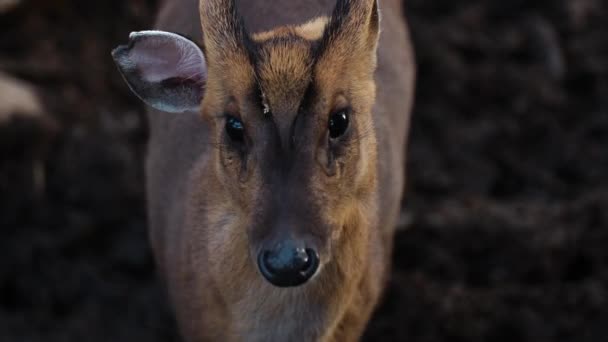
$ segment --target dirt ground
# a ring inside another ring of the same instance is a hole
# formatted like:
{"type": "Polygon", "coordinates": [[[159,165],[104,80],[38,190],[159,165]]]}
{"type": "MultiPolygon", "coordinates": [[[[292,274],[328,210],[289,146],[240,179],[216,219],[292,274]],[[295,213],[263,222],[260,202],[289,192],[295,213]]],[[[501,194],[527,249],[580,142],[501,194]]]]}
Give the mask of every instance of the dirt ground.
{"type": "MultiPolygon", "coordinates": [[[[407,198],[403,206],[406,229],[397,234],[392,278],[384,301],[369,326],[365,341],[608,341],[608,165],[608,2],[601,0],[458,0],[408,0],[406,4],[419,64],[419,79],[409,150],[407,198]]],[[[58,1],[24,0],[22,5],[0,14],[0,70],[31,84],[41,98],[46,114],[30,119],[19,116],[0,122],[0,341],[177,341],[174,322],[156,277],[146,238],[142,175],[143,148],[147,135],[143,106],[131,95],[115,69],[108,52],[117,44],[124,42],[129,31],[150,28],[156,4],[153,0],[58,1]]]]}

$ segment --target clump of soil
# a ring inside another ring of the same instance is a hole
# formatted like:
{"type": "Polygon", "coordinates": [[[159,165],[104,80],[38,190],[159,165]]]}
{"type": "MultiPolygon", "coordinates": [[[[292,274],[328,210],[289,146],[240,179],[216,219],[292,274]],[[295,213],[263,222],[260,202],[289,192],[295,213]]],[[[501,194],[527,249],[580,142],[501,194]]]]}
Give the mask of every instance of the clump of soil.
{"type": "MultiPolygon", "coordinates": [[[[405,2],[419,64],[418,85],[409,150],[407,199],[403,205],[407,228],[396,235],[393,275],[384,301],[370,324],[365,340],[451,341],[599,341],[605,338],[608,321],[608,210],[608,30],[608,4],[600,0],[505,1],[497,0],[410,0],[405,2]]],[[[150,27],[157,3],[152,0],[110,0],[97,2],[26,0],[0,15],[0,70],[32,84],[45,105],[45,118],[17,116],[0,126],[0,340],[12,341],[157,341],[178,340],[174,322],[157,278],[147,242],[142,179],[143,147],[148,136],[143,108],[129,92],[114,67],[108,52],[132,31],[150,27]]]]}

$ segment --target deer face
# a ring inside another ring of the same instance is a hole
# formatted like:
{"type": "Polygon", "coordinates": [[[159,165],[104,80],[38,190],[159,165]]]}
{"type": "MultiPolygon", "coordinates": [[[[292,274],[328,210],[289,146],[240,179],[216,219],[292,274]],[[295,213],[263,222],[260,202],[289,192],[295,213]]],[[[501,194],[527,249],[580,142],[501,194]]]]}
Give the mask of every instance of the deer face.
{"type": "MultiPolygon", "coordinates": [[[[376,142],[371,111],[375,96],[374,74],[379,21],[376,1],[339,0],[330,18],[319,18],[304,25],[283,27],[267,32],[251,35],[246,32],[236,12],[233,1],[210,0],[201,2],[200,8],[204,37],[203,49],[185,38],[172,34],[155,31],[132,34],[130,44],[114,51],[113,55],[132,90],[149,105],[165,112],[199,111],[210,126],[214,148],[207,168],[193,177],[193,225],[204,221],[209,247],[223,272],[265,280],[277,287],[301,286],[327,266],[335,276],[360,266],[369,228],[375,221],[376,167],[376,142]]],[[[230,284],[230,275],[222,281],[230,284]]]]}

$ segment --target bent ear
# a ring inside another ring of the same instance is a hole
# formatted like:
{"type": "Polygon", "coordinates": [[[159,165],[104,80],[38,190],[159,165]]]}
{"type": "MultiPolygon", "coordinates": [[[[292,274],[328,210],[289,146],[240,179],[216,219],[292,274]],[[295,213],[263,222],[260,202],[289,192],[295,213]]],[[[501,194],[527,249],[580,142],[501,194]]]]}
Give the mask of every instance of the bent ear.
{"type": "Polygon", "coordinates": [[[141,31],[131,33],[129,37],[129,43],[118,47],[112,51],[112,56],[120,72],[132,91],[146,104],[156,109],[167,112],[178,113],[189,111],[198,111],[203,97],[207,76],[207,65],[202,51],[195,43],[177,34],[161,31],[141,31]]]}

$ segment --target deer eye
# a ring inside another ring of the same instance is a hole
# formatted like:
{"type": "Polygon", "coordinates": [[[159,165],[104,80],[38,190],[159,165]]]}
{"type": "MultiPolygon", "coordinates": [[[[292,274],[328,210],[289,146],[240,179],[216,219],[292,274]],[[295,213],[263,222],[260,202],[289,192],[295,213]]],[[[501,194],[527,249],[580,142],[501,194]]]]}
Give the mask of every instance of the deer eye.
{"type": "Polygon", "coordinates": [[[243,124],[241,120],[235,117],[231,116],[227,116],[226,120],[225,129],[230,139],[235,142],[239,142],[239,143],[244,141],[244,128],[243,124]]]}
{"type": "Polygon", "coordinates": [[[349,118],[348,114],[346,110],[341,110],[332,114],[329,119],[328,126],[329,134],[330,138],[335,139],[343,135],[346,131],[348,127],[349,123],[349,118]]]}

